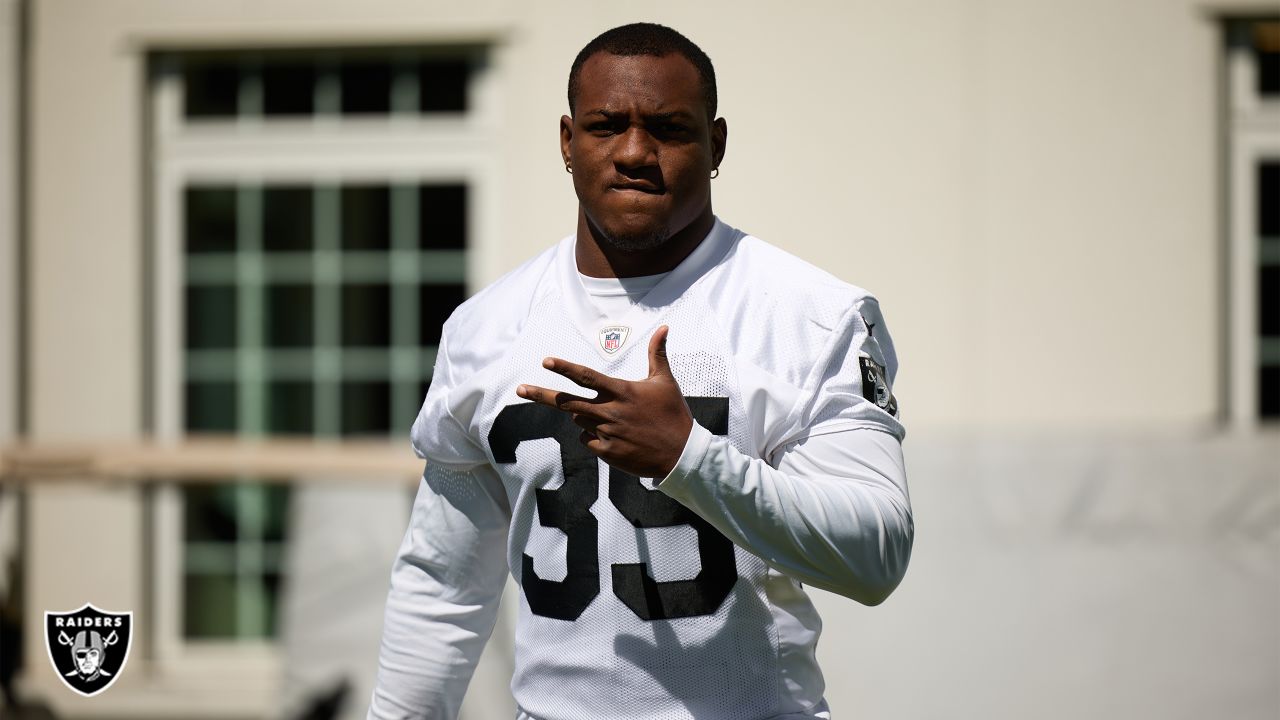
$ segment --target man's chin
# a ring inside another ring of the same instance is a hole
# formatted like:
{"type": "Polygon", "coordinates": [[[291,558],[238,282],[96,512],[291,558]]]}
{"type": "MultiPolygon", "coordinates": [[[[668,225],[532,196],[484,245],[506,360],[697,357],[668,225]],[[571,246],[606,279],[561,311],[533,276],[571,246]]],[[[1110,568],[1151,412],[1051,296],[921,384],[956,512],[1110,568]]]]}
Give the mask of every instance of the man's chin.
{"type": "Polygon", "coordinates": [[[640,252],[654,249],[660,247],[668,241],[672,234],[669,228],[664,225],[645,227],[599,228],[600,238],[603,242],[615,249],[627,252],[640,252]]]}

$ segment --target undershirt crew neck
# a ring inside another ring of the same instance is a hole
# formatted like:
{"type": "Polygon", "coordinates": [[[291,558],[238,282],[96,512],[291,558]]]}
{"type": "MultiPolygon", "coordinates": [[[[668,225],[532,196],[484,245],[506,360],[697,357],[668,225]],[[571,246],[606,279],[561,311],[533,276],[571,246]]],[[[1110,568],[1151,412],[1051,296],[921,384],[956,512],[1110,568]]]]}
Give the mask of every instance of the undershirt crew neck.
{"type": "Polygon", "coordinates": [[[578,275],[584,289],[602,317],[609,320],[616,320],[622,317],[642,298],[661,282],[670,273],[624,278],[601,278],[588,276],[579,272],[578,275]]]}

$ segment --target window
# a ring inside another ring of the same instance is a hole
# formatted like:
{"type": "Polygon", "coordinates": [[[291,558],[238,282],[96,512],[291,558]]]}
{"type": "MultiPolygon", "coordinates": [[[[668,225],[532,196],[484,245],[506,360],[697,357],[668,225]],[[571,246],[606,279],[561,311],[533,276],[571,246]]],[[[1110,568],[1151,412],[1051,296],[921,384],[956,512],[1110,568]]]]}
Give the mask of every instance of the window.
{"type": "Polygon", "coordinates": [[[1230,398],[1232,422],[1243,427],[1280,421],[1280,20],[1233,20],[1227,23],[1228,166],[1231,335],[1230,398]]]}
{"type": "MultiPolygon", "coordinates": [[[[156,339],[155,416],[159,435],[224,434],[246,437],[383,437],[406,434],[429,383],[442,323],[467,294],[471,249],[483,240],[485,221],[476,210],[491,193],[490,120],[484,51],[473,48],[400,48],[161,53],[152,59],[152,163],[156,339]]],[[[289,478],[234,477],[221,482],[167,488],[156,508],[157,550],[157,653],[186,656],[203,646],[269,647],[275,633],[288,536],[289,478]]]]}

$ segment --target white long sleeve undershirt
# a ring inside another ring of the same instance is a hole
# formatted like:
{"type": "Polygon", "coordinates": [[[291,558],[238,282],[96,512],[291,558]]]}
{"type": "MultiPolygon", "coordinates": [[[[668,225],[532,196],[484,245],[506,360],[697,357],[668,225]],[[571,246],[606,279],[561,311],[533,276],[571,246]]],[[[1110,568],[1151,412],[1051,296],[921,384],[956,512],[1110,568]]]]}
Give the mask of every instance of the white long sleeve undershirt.
{"type": "MultiPolygon", "coordinates": [[[[880,603],[900,582],[910,557],[913,526],[900,441],[894,435],[864,427],[810,435],[783,448],[777,468],[739,452],[726,441],[695,424],[675,469],[656,487],[705,518],[735,543],[797,580],[871,604],[880,603]]],[[[368,715],[371,720],[456,719],[468,684],[494,624],[507,570],[505,553],[510,511],[500,478],[489,465],[458,473],[429,463],[415,501],[411,521],[394,566],[385,617],[377,681],[368,715]]]]}

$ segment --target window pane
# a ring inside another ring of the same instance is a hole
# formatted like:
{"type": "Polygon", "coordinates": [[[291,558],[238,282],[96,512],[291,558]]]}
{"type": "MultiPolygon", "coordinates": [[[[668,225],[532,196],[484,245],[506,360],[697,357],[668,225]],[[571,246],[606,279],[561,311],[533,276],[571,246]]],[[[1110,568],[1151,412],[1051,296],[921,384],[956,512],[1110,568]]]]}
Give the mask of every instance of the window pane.
{"type": "Polygon", "coordinates": [[[453,285],[422,285],[420,291],[420,343],[424,345],[438,344],[441,338],[442,326],[454,309],[466,299],[465,288],[461,283],[453,285]]]}
{"type": "Polygon", "coordinates": [[[341,430],[343,435],[386,434],[390,431],[390,418],[391,386],[389,382],[381,381],[349,381],[342,384],[342,425],[341,430]]]}
{"type": "Polygon", "coordinates": [[[237,429],[237,388],[235,382],[225,381],[187,382],[185,389],[185,426],[187,431],[197,432],[229,433],[237,429]]]}
{"type": "Polygon", "coordinates": [[[341,197],[342,229],[342,248],[352,250],[384,250],[390,248],[390,191],[386,185],[370,185],[343,187],[341,197]]]}
{"type": "Polygon", "coordinates": [[[263,189],[263,248],[270,251],[303,251],[311,249],[313,231],[312,190],[311,186],[272,186],[263,189]]]}
{"type": "Polygon", "coordinates": [[[285,484],[268,484],[262,486],[265,497],[265,514],[261,537],[266,542],[281,542],[285,539],[291,493],[290,485],[285,484]]]}
{"type": "Polygon", "coordinates": [[[466,210],[467,190],[465,185],[425,185],[419,188],[419,240],[421,249],[464,249],[466,244],[466,210]]]}
{"type": "Polygon", "coordinates": [[[390,343],[390,287],[382,284],[360,284],[358,285],[344,285],[342,289],[342,345],[349,347],[387,347],[390,343]]]}
{"type": "Polygon", "coordinates": [[[1280,22],[1259,22],[1253,25],[1255,54],[1258,71],[1258,92],[1266,97],[1280,95],[1280,22]]]}
{"type": "Polygon", "coordinates": [[[277,573],[267,573],[256,578],[255,587],[256,598],[255,605],[260,605],[265,613],[265,637],[274,638],[278,636],[278,625],[281,588],[281,575],[277,573]]]}
{"type": "Polygon", "coordinates": [[[229,186],[187,187],[184,194],[185,238],[187,251],[191,253],[220,252],[230,252],[236,250],[236,188],[229,186]]]}
{"type": "Polygon", "coordinates": [[[313,341],[313,288],[309,285],[273,285],[267,287],[265,292],[264,341],[268,347],[279,348],[309,347],[313,341]]]}
{"type": "Polygon", "coordinates": [[[184,509],[185,539],[189,542],[234,542],[237,538],[236,507],[236,487],[230,484],[210,484],[208,485],[187,485],[182,488],[184,509]]]}
{"type": "Polygon", "coordinates": [[[219,285],[215,286],[188,286],[186,293],[186,319],[185,324],[186,348],[193,349],[231,348],[236,346],[237,332],[236,324],[237,306],[237,296],[236,287],[219,285]]]}
{"type": "Polygon", "coordinates": [[[236,632],[237,578],[232,574],[187,574],[184,583],[184,636],[195,638],[234,637],[236,632]]]}
{"type": "Polygon", "coordinates": [[[1264,336],[1280,336],[1280,266],[1272,265],[1265,265],[1260,268],[1258,277],[1259,289],[1259,333],[1264,336]]]}
{"type": "Polygon", "coordinates": [[[184,110],[186,117],[231,117],[237,114],[240,77],[239,65],[233,60],[209,61],[192,60],[186,63],[183,68],[184,110]]]}
{"type": "Polygon", "coordinates": [[[1258,166],[1258,193],[1257,197],[1258,217],[1258,234],[1262,237],[1280,237],[1280,162],[1264,162],[1258,166]]]}
{"type": "Polygon", "coordinates": [[[262,72],[263,86],[263,113],[270,116],[309,115],[314,112],[314,102],[316,73],[314,65],[308,62],[271,61],[265,65],[262,72]]]}
{"type": "Polygon", "coordinates": [[[274,381],[269,383],[267,400],[268,432],[278,434],[312,434],[314,425],[313,416],[313,387],[311,382],[287,381],[274,381]]]}
{"type": "Polygon", "coordinates": [[[342,92],[342,113],[347,114],[388,114],[390,110],[391,80],[392,75],[390,61],[366,60],[348,60],[341,63],[339,70],[342,92]]]}
{"type": "Polygon", "coordinates": [[[467,108],[466,90],[470,67],[466,60],[424,60],[419,67],[419,86],[420,110],[425,113],[438,112],[464,112],[467,108]]]}
{"type": "Polygon", "coordinates": [[[1259,368],[1259,413],[1261,417],[1272,419],[1280,418],[1280,366],[1264,366],[1259,368]]]}

